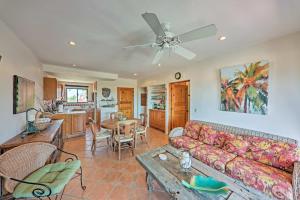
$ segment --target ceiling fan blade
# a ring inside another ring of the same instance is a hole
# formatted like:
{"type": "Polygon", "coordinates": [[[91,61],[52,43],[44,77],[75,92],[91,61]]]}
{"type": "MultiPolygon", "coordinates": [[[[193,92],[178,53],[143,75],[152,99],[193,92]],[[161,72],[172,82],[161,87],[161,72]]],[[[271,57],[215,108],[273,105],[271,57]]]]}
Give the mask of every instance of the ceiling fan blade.
{"type": "Polygon", "coordinates": [[[134,45],[123,47],[125,49],[129,49],[139,47],[141,48],[154,47],[156,43],[146,43],[148,44],[134,45]]]}
{"type": "Polygon", "coordinates": [[[157,16],[155,15],[157,14],[151,13],[143,13],[142,16],[147,23],[151,28],[153,31],[158,37],[165,36],[165,33],[157,16]]]}
{"type": "Polygon", "coordinates": [[[184,48],[180,46],[175,46],[173,49],[174,52],[179,55],[189,60],[193,59],[196,55],[196,54],[191,51],[184,48]]]}
{"type": "Polygon", "coordinates": [[[162,47],[156,54],[152,62],[152,64],[157,64],[162,57],[164,53],[164,49],[162,47]]]}
{"type": "Polygon", "coordinates": [[[200,39],[203,38],[211,36],[216,35],[217,31],[217,27],[213,24],[212,24],[210,25],[209,25],[195,29],[185,33],[179,35],[174,37],[178,37],[178,39],[182,42],[187,42],[200,39]]]}

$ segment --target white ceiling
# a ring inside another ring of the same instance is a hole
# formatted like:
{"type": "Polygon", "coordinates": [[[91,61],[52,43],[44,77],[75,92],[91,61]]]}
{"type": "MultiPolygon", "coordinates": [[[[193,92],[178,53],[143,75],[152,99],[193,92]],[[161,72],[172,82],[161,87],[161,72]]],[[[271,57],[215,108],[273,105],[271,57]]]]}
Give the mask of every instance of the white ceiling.
{"type": "Polygon", "coordinates": [[[72,67],[73,63],[84,69],[95,70],[106,72],[117,73],[122,77],[136,78],[131,74],[138,73],[138,78],[143,78],[164,72],[176,67],[187,66],[204,58],[251,45],[300,30],[300,0],[294,0],[210,0],[80,0],[0,0],[0,17],[39,58],[43,63],[67,66],[72,67]],[[165,56],[160,67],[150,65],[154,55],[153,49],[123,50],[123,46],[145,43],[154,41],[154,35],[141,16],[144,11],[156,13],[161,22],[171,22],[171,32],[179,34],[195,28],[213,23],[217,25],[219,32],[217,36],[183,44],[183,46],[197,53],[197,57],[192,61],[188,61],[176,55],[165,56]],[[66,44],[71,40],[76,41],[78,45],[72,48],[66,44]],[[228,39],[222,42],[217,40],[218,36],[225,34],[228,39]]]}

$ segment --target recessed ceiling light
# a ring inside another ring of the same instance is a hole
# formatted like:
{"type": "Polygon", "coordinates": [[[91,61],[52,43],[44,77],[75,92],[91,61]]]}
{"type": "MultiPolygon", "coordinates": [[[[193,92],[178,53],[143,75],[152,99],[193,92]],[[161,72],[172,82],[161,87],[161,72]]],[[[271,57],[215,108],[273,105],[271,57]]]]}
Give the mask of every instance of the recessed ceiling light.
{"type": "Polygon", "coordinates": [[[226,40],[226,36],[220,36],[219,39],[221,41],[226,40]]]}
{"type": "Polygon", "coordinates": [[[136,76],[139,74],[135,73],[132,75],[136,76]]]}
{"type": "Polygon", "coordinates": [[[68,44],[72,46],[76,46],[76,43],[73,41],[69,41],[69,43],[68,44]]]}
{"type": "Polygon", "coordinates": [[[158,64],[159,68],[161,65],[159,62],[158,64]]]}
{"type": "Polygon", "coordinates": [[[71,66],[75,67],[78,65],[74,64],[71,66]]]}

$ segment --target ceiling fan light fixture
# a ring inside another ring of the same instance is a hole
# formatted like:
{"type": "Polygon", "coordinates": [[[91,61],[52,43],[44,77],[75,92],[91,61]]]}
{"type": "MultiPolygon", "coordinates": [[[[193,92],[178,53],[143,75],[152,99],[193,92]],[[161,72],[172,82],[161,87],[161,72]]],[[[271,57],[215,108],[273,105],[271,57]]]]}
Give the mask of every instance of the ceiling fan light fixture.
{"type": "Polygon", "coordinates": [[[226,40],[226,36],[220,36],[219,39],[221,41],[226,40]]]}
{"type": "Polygon", "coordinates": [[[71,46],[76,46],[76,42],[72,41],[70,41],[67,43],[71,46]]]}

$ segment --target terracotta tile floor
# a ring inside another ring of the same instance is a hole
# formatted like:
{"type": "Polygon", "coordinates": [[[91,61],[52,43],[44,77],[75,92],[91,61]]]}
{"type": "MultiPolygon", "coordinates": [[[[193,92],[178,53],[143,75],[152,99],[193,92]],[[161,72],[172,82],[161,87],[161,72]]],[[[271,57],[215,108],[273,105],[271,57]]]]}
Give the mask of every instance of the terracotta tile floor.
{"type": "MultiPolygon", "coordinates": [[[[122,157],[121,161],[118,160],[118,154],[107,148],[106,147],[106,141],[97,145],[105,147],[98,147],[94,155],[90,150],[91,146],[91,134],[88,130],[86,137],[81,137],[70,139],[65,142],[64,150],[77,154],[82,162],[84,177],[84,183],[87,187],[86,191],[82,191],[80,185],[79,178],[72,180],[65,189],[65,193],[62,199],[69,200],[83,199],[86,200],[114,200],[112,199],[124,200],[128,199],[133,200],[141,200],[145,199],[147,200],[170,199],[167,193],[166,193],[160,188],[158,184],[155,184],[155,189],[151,194],[147,190],[145,176],[145,171],[139,164],[129,150],[122,150],[122,157]]],[[[142,143],[139,138],[135,154],[137,155],[168,143],[167,136],[163,133],[154,129],[148,128],[148,144],[142,143]]]]}

